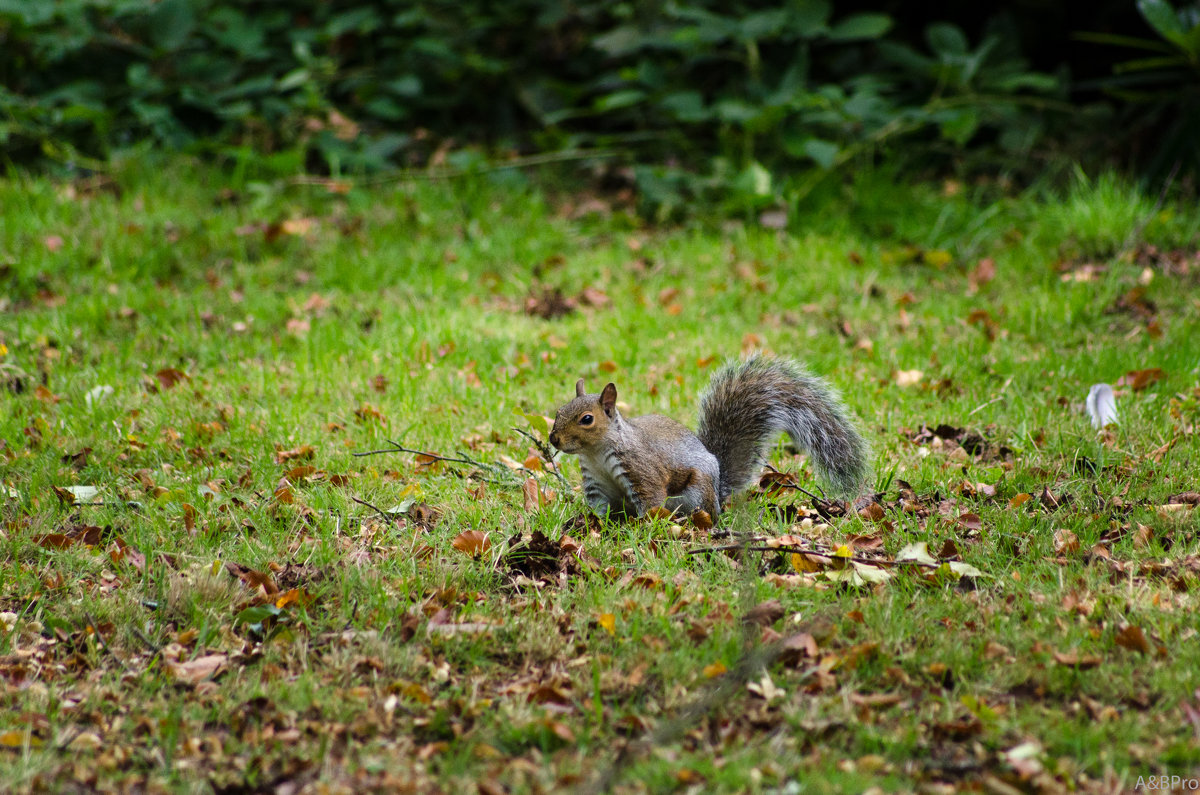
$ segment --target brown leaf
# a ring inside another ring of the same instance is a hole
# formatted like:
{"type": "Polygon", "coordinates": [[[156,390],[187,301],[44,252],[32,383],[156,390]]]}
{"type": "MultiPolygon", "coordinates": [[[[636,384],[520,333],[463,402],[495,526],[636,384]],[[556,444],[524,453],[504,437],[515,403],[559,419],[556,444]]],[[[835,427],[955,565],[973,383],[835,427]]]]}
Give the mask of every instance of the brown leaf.
{"type": "Polygon", "coordinates": [[[878,502],[871,502],[858,511],[859,517],[867,521],[879,521],[885,518],[885,511],[883,506],[878,502]]]}
{"type": "Polygon", "coordinates": [[[299,459],[309,459],[313,458],[315,451],[311,445],[304,445],[290,450],[277,450],[275,456],[275,462],[281,464],[287,461],[299,459]]]}
{"type": "Polygon", "coordinates": [[[528,695],[526,699],[528,703],[546,704],[547,703],[569,707],[573,707],[573,703],[569,695],[556,685],[543,683],[531,691],[528,695]]]}
{"type": "Polygon", "coordinates": [[[802,632],[791,636],[782,641],[780,646],[781,650],[780,659],[785,665],[795,665],[805,658],[810,659],[817,659],[819,655],[818,643],[809,632],[802,632]]]}
{"type": "Polygon", "coordinates": [[[1071,531],[1067,529],[1059,529],[1054,531],[1054,537],[1055,541],[1054,545],[1055,553],[1061,555],[1078,551],[1080,548],[1080,543],[1076,535],[1071,531]]]}
{"type": "Polygon", "coordinates": [[[207,679],[214,678],[223,670],[229,659],[227,654],[209,654],[181,663],[167,662],[167,669],[171,676],[178,681],[188,684],[195,685],[207,679]]]}
{"type": "Polygon", "coordinates": [[[476,530],[468,530],[457,535],[452,541],[453,548],[471,556],[477,558],[489,550],[491,545],[487,532],[476,530]]]}
{"type": "Polygon", "coordinates": [[[85,447],[75,453],[64,454],[61,459],[64,464],[69,464],[73,468],[78,470],[84,468],[87,463],[89,454],[93,451],[91,447],[85,447]]]}
{"type": "Polygon", "coordinates": [[[692,523],[698,530],[705,531],[710,530],[714,525],[712,518],[706,511],[698,509],[691,514],[691,519],[692,523]]]}
{"type": "Polygon", "coordinates": [[[1119,646],[1145,654],[1150,653],[1150,646],[1141,628],[1135,625],[1129,624],[1117,631],[1114,637],[1115,641],[1119,646]]]}
{"type": "Polygon", "coordinates": [[[40,547],[51,549],[64,549],[75,543],[75,539],[60,533],[42,534],[35,540],[40,547]]]}
{"type": "Polygon", "coordinates": [[[524,500],[524,509],[528,512],[533,512],[553,502],[555,495],[554,491],[546,488],[540,488],[537,480],[530,476],[522,485],[522,492],[524,500]]]}
{"type": "Polygon", "coordinates": [[[773,599],[760,603],[742,615],[742,624],[752,624],[762,626],[769,626],[784,616],[786,610],[778,599],[773,599]]]}
{"type": "Polygon", "coordinates": [[[794,473],[769,470],[762,473],[759,482],[759,489],[769,495],[776,495],[799,486],[798,481],[794,473]]]}
{"type": "Polygon", "coordinates": [[[1142,370],[1130,371],[1117,380],[1115,386],[1128,386],[1134,391],[1141,391],[1165,377],[1166,373],[1161,368],[1152,368],[1142,370]]]}
{"type": "Polygon", "coordinates": [[[305,479],[317,472],[315,467],[308,465],[302,465],[291,469],[283,476],[290,481],[296,481],[305,479]]]}
{"type": "Polygon", "coordinates": [[[1053,656],[1056,662],[1063,666],[1072,667],[1082,670],[1093,668],[1099,665],[1102,661],[1098,655],[1092,654],[1083,654],[1076,649],[1068,652],[1053,652],[1053,656]]]}
{"type": "Polygon", "coordinates": [[[172,388],[180,382],[189,378],[187,374],[175,368],[165,368],[155,372],[155,378],[164,390],[172,388]]]}
{"type": "Polygon", "coordinates": [[[279,588],[275,583],[270,573],[253,570],[241,564],[230,561],[225,564],[226,570],[244,583],[246,587],[255,590],[262,588],[267,595],[272,596],[279,592],[279,588]]]}
{"type": "Polygon", "coordinates": [[[650,590],[655,590],[661,587],[662,583],[661,578],[656,574],[652,572],[643,572],[632,579],[632,584],[650,590]]]}
{"type": "Polygon", "coordinates": [[[597,288],[591,287],[585,287],[578,296],[578,302],[599,309],[603,309],[607,307],[611,304],[611,300],[607,294],[597,288]]]}
{"type": "Polygon", "coordinates": [[[979,515],[972,513],[964,513],[957,518],[957,523],[965,529],[979,531],[982,527],[981,519],[979,515]]]}
{"type": "Polygon", "coordinates": [[[973,293],[978,292],[979,288],[994,280],[996,273],[995,262],[991,257],[981,259],[976,267],[968,276],[969,292],[973,293]]]}

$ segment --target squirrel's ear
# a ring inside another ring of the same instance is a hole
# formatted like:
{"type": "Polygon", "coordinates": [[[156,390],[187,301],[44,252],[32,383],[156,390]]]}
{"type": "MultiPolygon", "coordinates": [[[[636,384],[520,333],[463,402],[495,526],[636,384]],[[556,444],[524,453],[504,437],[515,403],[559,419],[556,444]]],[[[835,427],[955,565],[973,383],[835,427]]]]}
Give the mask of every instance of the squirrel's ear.
{"type": "Polygon", "coordinates": [[[612,417],[614,413],[617,394],[615,384],[609,382],[602,391],[600,398],[600,403],[602,408],[607,416],[612,417]]]}
{"type": "Polygon", "coordinates": [[[579,379],[575,386],[576,396],[579,397],[584,396],[586,393],[583,379],[579,379]]]}

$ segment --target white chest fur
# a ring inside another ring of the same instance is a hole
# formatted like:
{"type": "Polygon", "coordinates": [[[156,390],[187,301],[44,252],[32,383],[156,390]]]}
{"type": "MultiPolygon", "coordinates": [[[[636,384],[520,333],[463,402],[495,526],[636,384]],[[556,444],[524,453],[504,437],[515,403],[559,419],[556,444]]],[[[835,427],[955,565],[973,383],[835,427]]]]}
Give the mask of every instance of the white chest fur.
{"type": "Polygon", "coordinates": [[[632,483],[615,452],[608,451],[595,455],[581,454],[580,461],[585,497],[588,503],[595,508],[611,506],[615,509],[630,507],[637,511],[636,499],[633,492],[632,483]]]}

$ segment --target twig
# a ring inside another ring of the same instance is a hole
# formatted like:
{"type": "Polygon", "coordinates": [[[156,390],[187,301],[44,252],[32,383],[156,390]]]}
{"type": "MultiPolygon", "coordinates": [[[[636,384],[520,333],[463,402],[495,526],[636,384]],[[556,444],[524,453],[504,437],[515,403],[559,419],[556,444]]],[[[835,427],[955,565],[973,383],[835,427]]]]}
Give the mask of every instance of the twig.
{"type": "Polygon", "coordinates": [[[473,465],[479,465],[479,463],[468,459],[462,459],[443,456],[425,451],[406,448],[389,439],[388,442],[393,445],[393,448],[360,452],[356,452],[351,455],[358,457],[380,454],[391,453],[408,453],[425,456],[438,461],[443,461],[453,463],[459,463],[473,465]]]}
{"type": "Polygon", "coordinates": [[[570,487],[568,482],[555,462],[553,452],[545,442],[539,438],[519,428],[514,427],[513,429],[533,442],[539,452],[549,465],[552,473],[555,475],[564,489],[569,489],[570,487]]]}
{"type": "Polygon", "coordinates": [[[85,612],[85,618],[92,629],[95,636],[102,647],[109,655],[113,657],[125,672],[130,672],[128,666],[118,657],[105,640],[96,622],[89,613],[85,612]]]}
{"type": "Polygon", "coordinates": [[[393,520],[391,516],[376,506],[368,502],[352,496],[351,499],[356,502],[372,509],[378,513],[385,523],[389,523],[393,520]]]}
{"type": "MultiPolygon", "coordinates": [[[[499,464],[493,464],[473,459],[461,452],[459,458],[444,456],[424,451],[404,447],[389,438],[388,443],[393,445],[391,449],[386,449],[358,452],[351,454],[357,457],[389,453],[410,453],[443,462],[468,465],[493,474],[495,478],[483,477],[472,473],[472,477],[485,482],[508,487],[516,487],[521,485],[521,479],[517,476],[517,472],[532,474],[532,471],[523,467],[515,471],[499,464]]],[[[564,486],[567,485],[564,478],[564,486]]]]}
{"type": "Polygon", "coordinates": [[[150,660],[152,661],[161,653],[162,645],[155,643],[146,636],[141,630],[135,626],[130,628],[137,638],[143,642],[152,653],[150,660]]]}
{"type": "Polygon", "coordinates": [[[966,415],[968,417],[972,416],[987,407],[1004,399],[1003,394],[978,406],[966,415]]]}

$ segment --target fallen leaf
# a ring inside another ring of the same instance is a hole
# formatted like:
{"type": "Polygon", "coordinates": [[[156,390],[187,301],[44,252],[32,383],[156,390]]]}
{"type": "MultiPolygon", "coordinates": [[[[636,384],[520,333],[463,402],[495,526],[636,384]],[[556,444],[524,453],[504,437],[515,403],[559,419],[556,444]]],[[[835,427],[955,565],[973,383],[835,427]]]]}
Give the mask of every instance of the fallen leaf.
{"type": "Polygon", "coordinates": [[[611,613],[603,613],[597,618],[597,622],[609,635],[615,635],[615,615],[611,613]]]}
{"type": "Polygon", "coordinates": [[[155,378],[164,390],[172,388],[182,381],[190,378],[187,374],[175,368],[165,368],[155,372],[155,378]]]}
{"type": "Polygon", "coordinates": [[[228,661],[228,655],[219,653],[206,655],[181,663],[167,662],[167,669],[171,676],[178,681],[193,685],[216,676],[222,671],[228,661]]]}
{"type": "Polygon", "coordinates": [[[311,459],[315,453],[313,446],[309,445],[302,445],[300,447],[288,450],[277,450],[275,456],[276,463],[282,464],[284,462],[297,459],[311,459]]]}
{"type": "Polygon", "coordinates": [[[1166,373],[1161,368],[1150,368],[1148,369],[1131,371],[1122,376],[1116,383],[1117,386],[1128,386],[1134,391],[1141,391],[1165,377],[1166,373]]]}
{"type": "Polygon", "coordinates": [[[457,535],[452,541],[453,548],[471,556],[477,558],[488,551],[491,545],[487,532],[476,530],[468,530],[457,535]]]}
{"type": "Polygon", "coordinates": [[[1125,626],[1116,632],[1114,639],[1119,646],[1145,654],[1150,653],[1150,646],[1141,628],[1135,625],[1130,624],[1125,626]]]}
{"type": "Polygon", "coordinates": [[[937,560],[929,553],[926,542],[917,542],[906,545],[896,555],[895,559],[897,563],[906,562],[912,562],[932,566],[937,565],[937,560]]]}
{"type": "Polygon", "coordinates": [[[1059,529],[1054,531],[1054,545],[1055,553],[1059,555],[1076,552],[1080,549],[1080,543],[1075,533],[1067,529],[1059,529]]]}
{"type": "Polygon", "coordinates": [[[769,626],[783,617],[786,612],[781,602],[776,599],[771,599],[753,607],[742,616],[742,623],[763,626],[769,626]]]}
{"type": "Polygon", "coordinates": [[[1084,654],[1075,649],[1069,652],[1053,652],[1053,658],[1061,665],[1076,668],[1082,670],[1093,668],[1099,665],[1102,661],[1098,655],[1092,654],[1084,654]]]}

